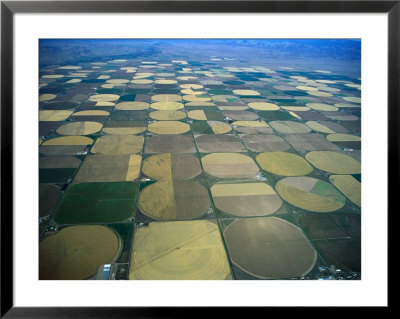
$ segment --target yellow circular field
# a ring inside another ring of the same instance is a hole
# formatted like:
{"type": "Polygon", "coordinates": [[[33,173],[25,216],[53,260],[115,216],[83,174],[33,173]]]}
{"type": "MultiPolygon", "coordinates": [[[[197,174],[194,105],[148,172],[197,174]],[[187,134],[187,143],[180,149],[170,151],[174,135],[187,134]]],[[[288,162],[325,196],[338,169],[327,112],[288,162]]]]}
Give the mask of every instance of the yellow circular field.
{"type": "Polygon", "coordinates": [[[113,84],[107,83],[100,86],[103,88],[109,88],[107,89],[118,88],[124,87],[127,85],[125,84],[113,84]]]}
{"type": "Polygon", "coordinates": [[[47,79],[55,79],[62,78],[65,76],[63,75],[44,75],[40,78],[47,79]]]}
{"type": "Polygon", "coordinates": [[[237,178],[254,177],[259,170],[259,168],[251,157],[242,154],[232,153],[213,153],[205,156],[201,159],[204,171],[209,174],[216,177],[223,178],[237,178]]]}
{"type": "Polygon", "coordinates": [[[72,115],[75,116],[108,116],[110,113],[106,111],[100,110],[84,110],[86,111],[81,111],[73,113],[72,115]]]}
{"type": "Polygon", "coordinates": [[[164,77],[174,77],[175,75],[175,73],[161,72],[156,74],[158,75],[157,76],[161,78],[164,77]]]}
{"type": "Polygon", "coordinates": [[[317,168],[322,170],[328,172],[336,174],[361,174],[361,163],[355,159],[347,155],[338,152],[330,151],[313,151],[306,154],[305,158],[313,165],[317,168]]]}
{"type": "Polygon", "coordinates": [[[208,192],[203,186],[198,183],[190,181],[180,180],[165,179],[155,183],[154,182],[140,191],[138,205],[141,212],[150,217],[156,220],[187,220],[199,217],[207,212],[210,206],[210,202],[208,192]]]}
{"type": "Polygon", "coordinates": [[[310,95],[321,97],[331,97],[332,95],[332,94],[324,92],[318,91],[308,91],[306,92],[310,95]]]}
{"type": "Polygon", "coordinates": [[[100,102],[96,102],[95,106],[104,106],[111,107],[115,106],[115,103],[114,102],[102,101],[98,101],[100,102]]]}
{"type": "Polygon", "coordinates": [[[361,137],[359,136],[348,134],[331,134],[326,136],[327,140],[332,142],[357,141],[361,141],[361,137]]]}
{"type": "Polygon", "coordinates": [[[157,102],[151,104],[151,108],[154,109],[162,111],[172,111],[176,110],[183,109],[184,105],[182,103],[176,102],[157,102]]]}
{"type": "Polygon", "coordinates": [[[251,96],[256,96],[260,95],[260,93],[256,91],[252,90],[233,90],[234,93],[238,95],[251,96]]]}
{"type": "Polygon", "coordinates": [[[325,84],[335,84],[336,82],[337,81],[327,80],[316,80],[317,82],[325,84]]]}
{"type": "Polygon", "coordinates": [[[129,82],[129,80],[125,79],[110,79],[106,81],[106,83],[113,84],[125,84],[129,82]]]}
{"type": "Polygon", "coordinates": [[[96,94],[89,97],[89,101],[96,102],[109,102],[118,100],[120,96],[115,94],[96,94]]]}
{"type": "Polygon", "coordinates": [[[97,225],[95,226],[72,226],[64,228],[57,233],[46,238],[39,244],[39,280],[82,280],[87,279],[95,275],[99,266],[103,264],[111,263],[117,256],[120,244],[118,235],[109,228],[97,225]]]}
{"type": "Polygon", "coordinates": [[[159,122],[154,122],[149,124],[148,126],[148,130],[153,133],[158,134],[182,134],[187,132],[190,131],[190,127],[188,124],[178,121],[161,121],[159,122]]]}
{"type": "Polygon", "coordinates": [[[301,106],[281,106],[281,108],[291,111],[309,111],[310,109],[309,107],[301,106]]]}
{"type": "Polygon", "coordinates": [[[39,96],[39,101],[48,101],[53,99],[56,98],[56,95],[52,94],[43,94],[39,96]]]}
{"type": "Polygon", "coordinates": [[[315,110],[322,111],[338,111],[338,108],[334,106],[328,104],[320,103],[307,103],[306,105],[311,108],[315,110]]]}
{"type": "Polygon", "coordinates": [[[181,76],[177,78],[178,80],[185,81],[190,81],[194,80],[193,81],[197,80],[197,77],[191,76],[181,76]]]}
{"type": "Polygon", "coordinates": [[[344,100],[354,103],[361,103],[361,98],[357,97],[343,97],[344,100]]]}
{"type": "Polygon", "coordinates": [[[345,87],[346,86],[354,88],[361,89],[361,85],[352,83],[345,83],[345,87]]]}
{"type": "Polygon", "coordinates": [[[158,84],[167,85],[171,84],[175,84],[178,82],[175,80],[170,80],[162,79],[158,79],[160,80],[155,80],[154,83],[158,84]]]}
{"type": "Polygon", "coordinates": [[[269,126],[266,122],[262,121],[234,121],[232,124],[234,125],[246,127],[269,127],[269,126]]]}
{"type": "Polygon", "coordinates": [[[194,91],[190,89],[182,89],[180,92],[185,95],[202,95],[206,93],[205,91],[194,91]]]}
{"type": "Polygon", "coordinates": [[[84,136],[65,136],[64,137],[60,137],[54,138],[46,141],[41,145],[90,145],[94,142],[91,138],[84,136]]]}
{"type": "Polygon", "coordinates": [[[260,102],[250,102],[252,103],[248,103],[248,106],[253,109],[260,110],[277,110],[280,108],[279,106],[272,103],[260,102]]]}
{"type": "Polygon", "coordinates": [[[272,121],[268,123],[271,127],[280,133],[286,134],[295,133],[308,133],[312,130],[307,126],[305,124],[294,121],[272,121]]]}
{"type": "Polygon", "coordinates": [[[102,136],[97,139],[94,145],[91,150],[92,153],[101,154],[131,154],[140,152],[143,148],[144,138],[143,136],[127,135],[108,135],[106,136],[102,136]]]}
{"type": "Polygon", "coordinates": [[[115,105],[115,108],[121,110],[145,110],[149,108],[149,103],[143,102],[135,101],[133,102],[122,102],[115,105]]]}
{"type": "Polygon", "coordinates": [[[132,82],[130,83],[139,84],[149,84],[153,83],[153,80],[147,79],[135,79],[130,81],[132,82]]]}
{"type": "Polygon", "coordinates": [[[137,72],[139,73],[136,73],[133,79],[143,79],[154,76],[154,73],[141,72],[137,72]]]}
{"type": "Polygon", "coordinates": [[[181,99],[183,98],[179,95],[173,94],[158,94],[152,96],[152,100],[158,102],[175,102],[183,100],[181,99]]]}
{"type": "Polygon", "coordinates": [[[329,133],[331,134],[335,133],[335,132],[326,126],[315,121],[307,121],[306,124],[309,127],[313,130],[319,132],[325,133],[329,133]]]}
{"type": "Polygon", "coordinates": [[[157,179],[189,179],[193,178],[197,176],[202,172],[199,160],[195,157],[187,154],[171,153],[162,153],[160,154],[154,155],[147,158],[143,161],[142,172],[148,176],[157,179]]]}
{"type": "Polygon", "coordinates": [[[265,152],[257,155],[256,160],[263,170],[282,176],[297,176],[306,175],[312,172],[313,168],[308,162],[298,155],[286,152],[265,152]]]}
{"type": "Polygon", "coordinates": [[[206,113],[202,110],[193,110],[188,112],[188,116],[192,119],[197,120],[207,120],[207,118],[206,113]]]}
{"type": "Polygon", "coordinates": [[[208,126],[209,126],[214,134],[223,134],[228,133],[232,131],[232,127],[228,124],[223,122],[217,121],[207,121],[208,126]]]}
{"type": "Polygon", "coordinates": [[[211,100],[211,98],[207,96],[201,95],[184,95],[183,98],[185,101],[192,102],[206,102],[211,100]]]}
{"type": "Polygon", "coordinates": [[[129,274],[129,279],[136,280],[224,280],[229,276],[230,272],[227,258],[217,224],[206,220],[198,220],[194,221],[164,222],[160,223],[154,222],[145,227],[135,229],[134,236],[129,274]]]}
{"type": "Polygon", "coordinates": [[[186,118],[186,113],[182,111],[172,110],[173,111],[166,110],[164,111],[154,111],[149,114],[149,117],[155,120],[163,120],[161,121],[168,120],[180,120],[186,118]]]}
{"type": "Polygon", "coordinates": [[[57,68],[60,69],[73,70],[77,70],[83,68],[80,66],[66,65],[68,66],[64,66],[57,68]]]}
{"type": "Polygon", "coordinates": [[[57,128],[56,132],[61,135],[88,135],[96,133],[100,131],[103,125],[101,123],[88,121],[81,121],[77,122],[74,122],[63,125],[57,128]]]}
{"type": "Polygon", "coordinates": [[[330,182],[334,185],[348,198],[355,204],[359,207],[361,207],[361,183],[354,178],[353,176],[349,175],[331,175],[329,178],[330,182]]]}
{"type": "Polygon", "coordinates": [[[181,83],[180,88],[185,89],[199,89],[203,88],[203,86],[199,84],[182,84],[181,83]]]}
{"type": "Polygon", "coordinates": [[[328,212],[335,211],[343,207],[345,203],[345,197],[330,184],[318,179],[307,177],[286,177],[278,182],[276,185],[276,189],[281,197],[286,201],[291,204],[302,209],[317,212],[328,212]]]}
{"type": "Polygon", "coordinates": [[[63,121],[67,119],[73,112],[74,111],[66,110],[41,110],[43,111],[39,111],[39,121],[63,121]]]}

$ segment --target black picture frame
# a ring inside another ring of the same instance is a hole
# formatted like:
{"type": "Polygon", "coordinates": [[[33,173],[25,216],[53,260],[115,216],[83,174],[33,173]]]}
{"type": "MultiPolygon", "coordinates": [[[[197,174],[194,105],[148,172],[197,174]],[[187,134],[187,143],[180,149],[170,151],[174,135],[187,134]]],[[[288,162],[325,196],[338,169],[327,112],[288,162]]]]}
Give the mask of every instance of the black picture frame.
{"type": "MultiPolygon", "coordinates": [[[[389,210],[396,210],[394,199],[397,194],[393,194],[397,189],[395,184],[398,180],[399,146],[400,141],[398,125],[400,102],[400,1],[370,1],[366,0],[350,1],[287,1],[283,0],[255,1],[201,1],[193,0],[191,1],[1,1],[1,314],[2,318],[100,318],[159,317],[175,318],[184,315],[188,316],[206,314],[219,315],[226,311],[223,307],[211,310],[205,308],[194,310],[189,307],[178,308],[174,307],[160,308],[130,307],[115,308],[111,307],[14,307],[13,302],[13,213],[13,53],[13,21],[15,13],[125,13],[129,12],[144,13],[221,13],[225,12],[236,13],[254,13],[258,12],[271,13],[388,13],[388,123],[388,198],[389,210]]],[[[246,315],[245,308],[234,310],[239,315],[246,315]]],[[[381,308],[390,309],[390,298],[388,298],[388,307],[381,308]]],[[[306,309],[295,309],[302,312],[306,309]]],[[[393,228],[393,223],[388,222],[393,228]]]]}

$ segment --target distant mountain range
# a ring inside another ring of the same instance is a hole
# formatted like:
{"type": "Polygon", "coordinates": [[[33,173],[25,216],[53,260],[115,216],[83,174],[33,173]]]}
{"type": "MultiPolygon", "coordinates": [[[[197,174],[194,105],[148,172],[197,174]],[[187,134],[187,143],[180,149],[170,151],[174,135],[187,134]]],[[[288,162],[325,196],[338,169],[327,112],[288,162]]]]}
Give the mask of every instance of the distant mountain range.
{"type": "Polygon", "coordinates": [[[344,70],[349,69],[360,70],[361,60],[361,40],[357,39],[41,39],[39,49],[41,67],[51,64],[61,64],[81,62],[107,61],[111,59],[156,58],[163,56],[170,56],[176,58],[180,56],[187,59],[212,56],[233,58],[237,60],[244,59],[248,61],[253,59],[279,63],[281,61],[297,63],[308,63],[322,61],[329,61],[329,66],[336,62],[345,65],[344,70]]]}

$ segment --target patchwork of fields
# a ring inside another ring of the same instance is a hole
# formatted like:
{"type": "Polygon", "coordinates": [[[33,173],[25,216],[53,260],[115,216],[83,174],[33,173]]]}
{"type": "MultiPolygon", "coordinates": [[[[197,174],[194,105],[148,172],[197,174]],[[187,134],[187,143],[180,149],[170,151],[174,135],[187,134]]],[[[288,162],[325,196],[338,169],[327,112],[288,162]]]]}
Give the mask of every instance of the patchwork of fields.
{"type": "Polygon", "coordinates": [[[318,68],[263,63],[261,56],[255,60],[245,56],[239,58],[226,55],[193,55],[180,51],[176,55],[150,50],[137,57],[126,55],[112,59],[98,59],[41,65],[39,77],[39,248],[39,279],[92,279],[102,264],[118,263],[126,266],[115,279],[147,280],[154,279],[244,280],[253,279],[316,279],[320,278],[359,279],[361,272],[361,78],[318,68]]]}

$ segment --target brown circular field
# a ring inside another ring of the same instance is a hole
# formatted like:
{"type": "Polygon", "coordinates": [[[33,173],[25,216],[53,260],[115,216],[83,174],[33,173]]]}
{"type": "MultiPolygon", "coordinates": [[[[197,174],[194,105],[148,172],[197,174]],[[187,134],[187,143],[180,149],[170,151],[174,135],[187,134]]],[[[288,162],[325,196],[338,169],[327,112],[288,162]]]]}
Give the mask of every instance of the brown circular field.
{"type": "Polygon", "coordinates": [[[195,177],[199,175],[202,171],[199,160],[195,157],[187,154],[171,153],[164,153],[147,157],[143,162],[142,168],[142,172],[148,176],[155,179],[190,179],[195,177]]]}
{"type": "Polygon", "coordinates": [[[259,134],[272,133],[273,131],[272,129],[266,122],[262,121],[236,121],[232,123],[232,124],[237,132],[239,132],[247,134],[259,134]]]}
{"type": "Polygon", "coordinates": [[[178,135],[157,135],[159,136],[154,136],[147,138],[145,148],[145,153],[192,153],[195,151],[195,147],[192,138],[186,136],[178,135]]]}
{"type": "Polygon", "coordinates": [[[255,183],[231,183],[227,184],[223,183],[217,183],[211,187],[211,193],[216,207],[222,211],[229,214],[242,217],[253,216],[261,216],[273,214],[281,207],[282,201],[270,185],[264,183],[259,182],[255,183]]]}
{"type": "Polygon", "coordinates": [[[148,226],[135,229],[129,275],[129,279],[135,280],[224,280],[229,276],[230,272],[227,258],[217,224],[210,221],[202,220],[195,221],[159,222],[151,222],[148,226]]]}
{"type": "Polygon", "coordinates": [[[146,129],[146,122],[142,121],[107,121],[103,127],[102,132],[112,135],[123,135],[138,134],[142,133],[147,130],[146,129]]]}
{"type": "Polygon", "coordinates": [[[211,101],[211,97],[210,97],[206,95],[201,95],[193,94],[191,95],[184,95],[183,98],[185,101],[190,102],[206,102],[211,101]]]}
{"type": "Polygon", "coordinates": [[[254,112],[248,111],[224,111],[223,114],[226,117],[233,120],[247,121],[256,120],[258,119],[258,115],[254,112]]]}
{"type": "Polygon", "coordinates": [[[246,152],[245,148],[237,137],[232,135],[217,135],[205,134],[207,135],[202,135],[195,138],[196,144],[200,152],[210,153],[219,152],[246,152]]]}
{"type": "Polygon", "coordinates": [[[167,179],[151,184],[143,189],[139,195],[138,205],[142,213],[156,220],[187,220],[199,217],[206,213],[210,206],[210,202],[207,190],[203,186],[196,182],[180,180],[167,179]]]}
{"type": "Polygon", "coordinates": [[[213,153],[205,156],[201,159],[204,171],[213,176],[221,178],[237,178],[254,177],[259,170],[259,168],[251,157],[242,154],[232,153],[213,153]]]}
{"type": "Polygon", "coordinates": [[[335,211],[343,207],[345,203],[345,199],[343,195],[330,184],[321,180],[309,177],[286,177],[278,182],[276,185],[276,189],[281,197],[286,201],[295,206],[307,210],[317,212],[328,212],[335,211]]]}
{"type": "Polygon", "coordinates": [[[39,280],[82,280],[87,279],[95,275],[99,266],[113,261],[117,254],[120,246],[118,235],[113,231],[105,226],[73,226],[62,229],[57,233],[48,237],[41,242],[39,246],[39,280]]]}
{"type": "Polygon", "coordinates": [[[181,120],[185,118],[186,118],[186,113],[181,111],[174,110],[170,111],[166,110],[167,111],[154,111],[149,114],[149,117],[156,120],[170,121],[171,120],[181,120]]]}
{"type": "Polygon", "coordinates": [[[305,236],[298,227],[282,219],[274,217],[259,217],[257,218],[244,218],[236,220],[225,229],[223,233],[229,254],[233,263],[242,270],[258,278],[267,279],[279,279],[294,278],[306,275],[313,269],[317,258],[316,252],[310,244],[305,236]]]}
{"type": "Polygon", "coordinates": [[[318,134],[311,133],[307,134],[288,134],[284,136],[285,140],[290,144],[297,150],[304,151],[317,151],[315,150],[322,151],[333,151],[340,150],[336,145],[328,141],[325,136],[318,134]]]}
{"type": "Polygon", "coordinates": [[[242,140],[244,141],[247,148],[255,152],[284,151],[290,149],[290,145],[286,141],[280,137],[272,134],[249,134],[241,137],[242,140]]]}

